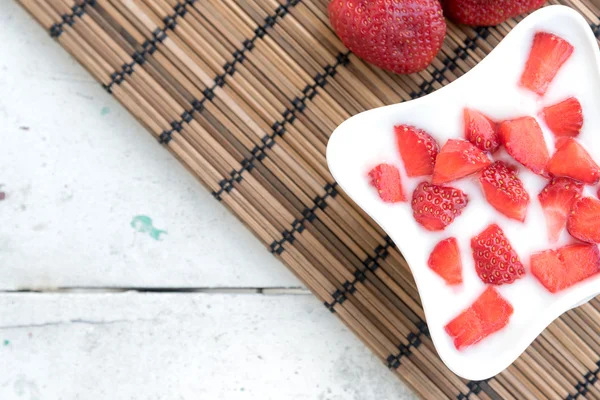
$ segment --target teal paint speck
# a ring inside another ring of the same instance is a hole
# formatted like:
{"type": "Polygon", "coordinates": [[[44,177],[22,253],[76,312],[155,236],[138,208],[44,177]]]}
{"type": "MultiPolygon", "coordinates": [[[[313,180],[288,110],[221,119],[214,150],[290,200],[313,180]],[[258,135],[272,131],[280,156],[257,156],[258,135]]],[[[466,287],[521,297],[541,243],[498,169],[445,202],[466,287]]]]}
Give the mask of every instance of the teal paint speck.
{"type": "Polygon", "coordinates": [[[146,233],[155,240],[161,240],[161,235],[165,234],[166,235],[168,231],[156,229],[153,225],[152,220],[150,217],[143,215],[138,215],[133,218],[130,224],[136,231],[142,233],[146,233]]]}
{"type": "Polygon", "coordinates": [[[110,111],[109,107],[103,107],[101,110],[100,114],[103,116],[104,116],[110,113],[110,111]]]}
{"type": "Polygon", "coordinates": [[[10,341],[8,340],[4,340],[4,346],[8,346],[10,343],[10,341]]]}

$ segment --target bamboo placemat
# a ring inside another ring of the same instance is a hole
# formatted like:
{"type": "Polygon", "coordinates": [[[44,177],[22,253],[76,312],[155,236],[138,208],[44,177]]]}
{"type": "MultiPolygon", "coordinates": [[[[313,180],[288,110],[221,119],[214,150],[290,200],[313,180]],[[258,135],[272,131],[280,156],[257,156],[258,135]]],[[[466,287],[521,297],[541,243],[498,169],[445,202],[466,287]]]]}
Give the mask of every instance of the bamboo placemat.
{"type": "MultiPolygon", "coordinates": [[[[337,125],[350,116],[367,109],[421,97],[460,77],[488,53],[521,18],[508,21],[496,27],[474,29],[449,23],[446,40],[439,55],[425,72],[404,76],[387,73],[365,63],[346,50],[329,27],[325,0],[19,0],[44,28],[92,74],[126,108],[275,254],[304,282],[331,312],[335,314],[392,370],[418,394],[425,399],[553,399],[600,398],[600,303],[598,299],[571,311],[552,324],[510,368],[485,382],[465,381],[449,371],[437,357],[429,335],[415,285],[407,265],[389,237],[339,189],[327,169],[325,157],[326,140],[337,125]]],[[[598,0],[554,0],[551,4],[565,4],[580,11],[600,39],[598,0]]]]}

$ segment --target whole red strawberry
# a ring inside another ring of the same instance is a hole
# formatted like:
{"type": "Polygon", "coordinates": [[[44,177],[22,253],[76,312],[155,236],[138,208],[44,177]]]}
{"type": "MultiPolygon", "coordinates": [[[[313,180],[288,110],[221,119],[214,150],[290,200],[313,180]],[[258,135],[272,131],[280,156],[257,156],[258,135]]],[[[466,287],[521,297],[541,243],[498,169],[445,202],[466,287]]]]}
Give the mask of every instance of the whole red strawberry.
{"type": "Polygon", "coordinates": [[[508,19],[541,7],[545,0],[443,0],[444,15],[454,22],[474,26],[491,26],[500,24],[508,19]]]}
{"type": "Polygon", "coordinates": [[[441,6],[438,0],[333,0],[328,5],[329,16],[333,29],[347,48],[363,59],[381,68],[402,74],[406,74],[421,71],[429,65],[440,49],[445,36],[446,26],[441,6]]]}

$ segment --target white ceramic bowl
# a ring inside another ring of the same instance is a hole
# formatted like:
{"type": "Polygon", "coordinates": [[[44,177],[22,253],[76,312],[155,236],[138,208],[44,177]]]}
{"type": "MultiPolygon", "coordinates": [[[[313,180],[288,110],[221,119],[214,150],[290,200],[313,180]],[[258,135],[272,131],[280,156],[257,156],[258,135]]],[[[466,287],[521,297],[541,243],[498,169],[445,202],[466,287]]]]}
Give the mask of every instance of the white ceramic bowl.
{"type": "MultiPolygon", "coordinates": [[[[415,125],[431,133],[442,146],[449,137],[462,138],[462,110],[464,106],[475,108],[499,120],[528,115],[535,116],[543,106],[555,103],[573,94],[581,101],[585,120],[583,130],[579,137],[598,162],[600,158],[600,61],[597,42],[584,18],[572,9],[562,6],[550,6],[537,11],[519,23],[488,56],[464,76],[432,94],[419,99],[363,112],[342,123],[331,136],[327,150],[327,160],[331,172],[343,190],[379,224],[395,242],[409,264],[419,290],[432,339],[441,358],[453,372],[467,379],[478,380],[489,378],[509,366],[550,323],[564,312],[600,293],[600,276],[596,276],[554,295],[546,291],[530,274],[528,265],[530,253],[554,247],[547,241],[545,224],[537,195],[547,181],[520,167],[519,174],[531,198],[526,223],[522,224],[499,215],[486,203],[474,179],[464,179],[448,185],[459,188],[469,194],[469,204],[455,221],[442,232],[427,232],[414,221],[410,203],[388,204],[382,202],[368,183],[367,174],[372,167],[382,162],[394,163],[401,171],[406,196],[410,199],[414,188],[422,179],[407,179],[394,141],[393,126],[399,124],[415,125]],[[458,352],[443,328],[447,322],[472,303],[485,287],[476,275],[470,249],[470,239],[492,222],[497,222],[504,230],[527,270],[527,276],[512,284],[497,287],[502,296],[509,300],[515,310],[507,327],[465,350],[458,352]],[[533,36],[537,30],[554,33],[569,41],[576,49],[561,69],[543,98],[518,87],[517,83],[530,50],[533,36]],[[457,237],[462,254],[464,284],[457,288],[449,287],[427,267],[426,261],[435,243],[450,236],[457,237]]],[[[551,154],[554,144],[553,136],[538,117],[551,154]]],[[[501,150],[497,157],[518,164],[501,150]]],[[[558,245],[566,244],[570,239],[565,231],[558,245]]],[[[586,194],[592,195],[596,188],[586,188],[586,194]]]]}

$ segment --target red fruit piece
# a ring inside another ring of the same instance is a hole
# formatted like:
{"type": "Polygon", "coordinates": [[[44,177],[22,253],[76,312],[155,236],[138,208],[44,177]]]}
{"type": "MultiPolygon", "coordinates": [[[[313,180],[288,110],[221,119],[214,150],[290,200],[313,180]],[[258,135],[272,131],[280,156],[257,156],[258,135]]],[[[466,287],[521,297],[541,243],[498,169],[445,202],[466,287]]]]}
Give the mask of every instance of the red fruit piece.
{"type": "Polygon", "coordinates": [[[445,36],[446,26],[439,0],[389,0],[375,1],[337,0],[330,2],[328,8],[330,21],[333,29],[347,48],[363,59],[381,68],[402,74],[417,72],[426,68],[431,62],[440,49],[445,36]]]}
{"type": "Polygon", "coordinates": [[[385,202],[391,203],[402,202],[406,200],[403,191],[399,170],[394,166],[384,163],[378,165],[369,172],[370,184],[376,188],[381,199],[385,202]]]}
{"type": "Polygon", "coordinates": [[[538,195],[538,198],[543,210],[547,226],[549,241],[556,242],[566,225],[567,219],[573,204],[581,195],[583,188],[583,184],[567,178],[553,178],[538,195]]]}
{"type": "Polygon", "coordinates": [[[600,200],[592,197],[584,197],[577,200],[573,205],[567,221],[567,230],[575,238],[585,242],[594,243],[600,243],[600,200]]]}
{"type": "Polygon", "coordinates": [[[540,282],[545,288],[554,293],[567,288],[575,284],[600,272],[600,253],[596,245],[584,244],[573,244],[561,248],[557,250],[549,250],[537,253],[531,255],[530,263],[531,267],[531,272],[540,282]]]}
{"type": "Polygon", "coordinates": [[[511,18],[539,8],[546,0],[443,0],[444,15],[453,21],[457,23],[475,26],[495,26],[511,18]]]}
{"type": "Polygon", "coordinates": [[[463,208],[465,208],[468,202],[468,196],[460,190],[454,188],[434,185],[426,182],[421,182],[417,187],[413,193],[412,202],[413,215],[416,221],[422,225],[425,229],[432,231],[443,230],[447,226],[453,222],[455,218],[461,214],[463,208]]]}
{"type": "Polygon", "coordinates": [[[454,344],[457,350],[461,350],[467,347],[477,343],[491,334],[498,331],[507,325],[513,312],[513,308],[509,302],[505,299],[492,287],[487,287],[485,291],[479,296],[471,306],[463,311],[445,326],[445,330],[454,340],[454,344]]]}
{"type": "Polygon", "coordinates": [[[565,40],[555,35],[545,32],[537,32],[534,37],[533,44],[521,78],[519,84],[524,87],[540,95],[544,95],[550,83],[566,60],[570,57],[573,51],[573,46],[565,40]]]}
{"type": "Polygon", "coordinates": [[[465,132],[465,138],[473,144],[483,151],[495,152],[498,148],[500,144],[499,138],[497,132],[497,123],[481,113],[472,109],[465,108],[463,113],[465,132]]]}
{"type": "Polygon", "coordinates": [[[544,139],[542,130],[536,120],[531,117],[522,117],[517,119],[504,121],[499,124],[499,136],[507,151],[514,159],[537,174],[544,174],[546,165],[549,159],[549,153],[544,139]]]}
{"type": "Polygon", "coordinates": [[[395,132],[397,145],[407,173],[408,177],[414,177],[431,175],[433,172],[435,161],[439,151],[439,147],[435,139],[425,131],[412,126],[404,125],[395,126],[395,132]]]}
{"type": "Polygon", "coordinates": [[[515,169],[501,161],[497,161],[482,171],[479,180],[487,202],[497,210],[508,217],[524,222],[530,198],[521,181],[517,176],[515,169]]]}
{"type": "Polygon", "coordinates": [[[441,184],[453,181],[472,174],[491,164],[491,160],[480,150],[468,141],[463,140],[449,139],[443,147],[437,156],[433,174],[432,182],[435,184],[441,184]]]}
{"type": "Polygon", "coordinates": [[[550,160],[547,166],[547,171],[551,176],[567,177],[592,185],[596,184],[600,179],[600,168],[585,149],[573,138],[559,138],[556,143],[556,151],[550,160]]]}
{"type": "Polygon", "coordinates": [[[476,271],[481,280],[485,283],[499,285],[506,283],[510,284],[525,275],[525,271],[519,257],[498,225],[492,224],[479,234],[471,239],[471,244],[476,271]]]}
{"type": "Polygon", "coordinates": [[[453,342],[456,349],[461,350],[482,340],[484,337],[481,321],[477,314],[473,310],[471,306],[463,311],[446,325],[445,329],[449,336],[454,339],[453,342]]]}
{"type": "Polygon", "coordinates": [[[462,283],[462,263],[457,241],[455,237],[452,237],[441,241],[435,246],[428,260],[428,266],[441,277],[450,285],[454,285],[462,283]]]}
{"type": "Polygon", "coordinates": [[[544,108],[540,114],[543,117],[546,124],[556,137],[566,136],[573,137],[578,136],[583,125],[583,117],[581,104],[575,97],[571,97],[559,103],[544,108]]]}

